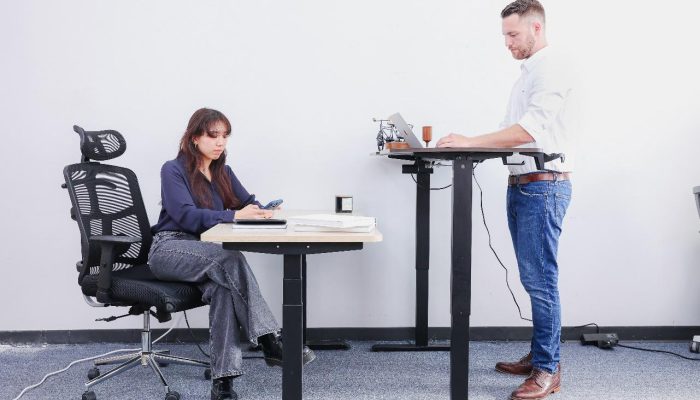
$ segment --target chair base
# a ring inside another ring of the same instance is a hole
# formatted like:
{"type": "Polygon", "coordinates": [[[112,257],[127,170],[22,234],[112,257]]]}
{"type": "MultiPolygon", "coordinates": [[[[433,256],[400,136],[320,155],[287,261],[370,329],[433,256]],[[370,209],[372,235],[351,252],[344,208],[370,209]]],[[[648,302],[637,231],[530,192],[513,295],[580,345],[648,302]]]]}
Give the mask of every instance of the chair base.
{"type": "Polygon", "coordinates": [[[205,368],[204,376],[207,380],[211,378],[210,362],[171,355],[168,350],[153,351],[152,346],[150,324],[150,314],[147,310],[144,314],[144,328],[142,332],[142,347],[141,351],[133,353],[97,359],[94,363],[95,367],[103,365],[115,364],[122,363],[101,376],[97,368],[92,369],[88,375],[90,380],[85,383],[86,391],[83,396],[92,399],[96,398],[90,388],[139,365],[148,366],[159,378],[165,390],[166,399],[175,399],[179,398],[179,394],[170,390],[168,383],[163,375],[159,365],[176,364],[195,366],[205,368]]]}

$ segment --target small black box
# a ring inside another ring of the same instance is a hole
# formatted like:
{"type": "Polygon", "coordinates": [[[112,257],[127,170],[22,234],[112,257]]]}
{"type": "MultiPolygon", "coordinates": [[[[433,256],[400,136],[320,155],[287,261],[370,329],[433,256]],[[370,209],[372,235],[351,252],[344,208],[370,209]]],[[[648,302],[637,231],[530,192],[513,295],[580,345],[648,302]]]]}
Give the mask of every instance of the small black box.
{"type": "Polygon", "coordinates": [[[582,344],[585,345],[593,344],[600,348],[611,348],[618,344],[619,339],[616,333],[596,333],[594,334],[582,334],[581,339],[582,344]]]}

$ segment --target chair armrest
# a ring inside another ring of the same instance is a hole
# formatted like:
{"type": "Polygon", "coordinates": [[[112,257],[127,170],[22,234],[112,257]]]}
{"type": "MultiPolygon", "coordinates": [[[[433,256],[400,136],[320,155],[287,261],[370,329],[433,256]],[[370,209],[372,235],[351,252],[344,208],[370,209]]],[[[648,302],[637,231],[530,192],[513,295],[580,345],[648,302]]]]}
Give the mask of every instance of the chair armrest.
{"type": "Polygon", "coordinates": [[[99,302],[104,303],[108,303],[112,301],[110,294],[112,280],[111,278],[114,261],[117,255],[122,253],[128,249],[131,244],[140,242],[142,239],[138,237],[123,236],[115,235],[96,235],[90,237],[87,241],[95,243],[100,246],[100,266],[98,274],[97,290],[96,297],[99,302]]]}

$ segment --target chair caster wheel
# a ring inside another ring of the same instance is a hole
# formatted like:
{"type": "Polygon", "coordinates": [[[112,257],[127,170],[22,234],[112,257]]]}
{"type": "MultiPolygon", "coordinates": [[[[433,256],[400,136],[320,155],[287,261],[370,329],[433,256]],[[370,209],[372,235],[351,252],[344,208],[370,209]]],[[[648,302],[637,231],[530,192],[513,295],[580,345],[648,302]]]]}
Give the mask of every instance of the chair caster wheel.
{"type": "Polygon", "coordinates": [[[82,399],[80,400],[95,400],[97,399],[95,393],[92,391],[87,391],[82,394],[82,399]]]}
{"type": "Polygon", "coordinates": [[[100,371],[99,369],[95,367],[96,368],[91,368],[88,372],[87,376],[89,380],[95,379],[96,377],[100,376],[100,371]]]}
{"type": "Polygon", "coordinates": [[[175,391],[171,391],[166,394],[165,400],[180,400],[180,396],[178,392],[175,391]]]}
{"type": "Polygon", "coordinates": [[[210,368],[206,368],[204,371],[204,376],[206,380],[211,380],[211,370],[210,368]]]}

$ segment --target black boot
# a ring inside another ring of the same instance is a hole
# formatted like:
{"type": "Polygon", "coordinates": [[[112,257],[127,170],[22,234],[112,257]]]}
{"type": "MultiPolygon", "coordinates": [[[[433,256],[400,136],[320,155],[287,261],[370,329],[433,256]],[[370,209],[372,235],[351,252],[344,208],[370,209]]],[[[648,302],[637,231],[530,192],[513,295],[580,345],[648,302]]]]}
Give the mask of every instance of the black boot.
{"type": "Polygon", "coordinates": [[[233,377],[224,377],[222,378],[213,379],[212,383],[211,396],[211,400],[238,400],[238,396],[236,392],[232,389],[232,383],[233,377]]]}
{"type": "MultiPolygon", "coordinates": [[[[283,366],[283,351],[281,337],[274,333],[270,333],[262,336],[257,339],[263,351],[265,361],[268,366],[283,366]]],[[[303,366],[313,361],[316,357],[314,352],[306,346],[303,346],[302,353],[303,366]]]]}

